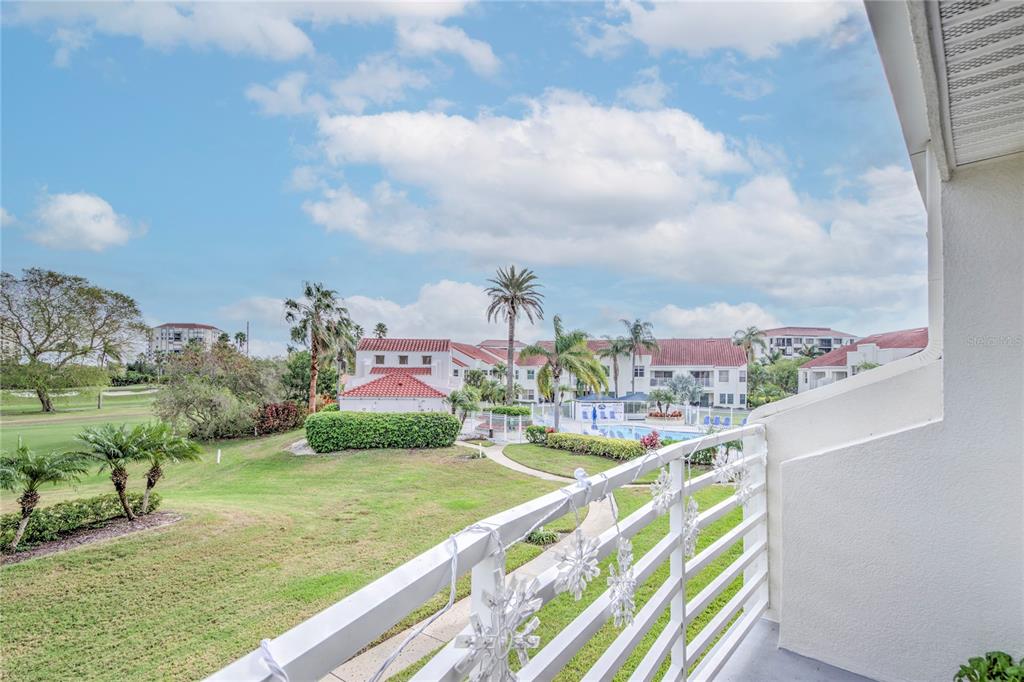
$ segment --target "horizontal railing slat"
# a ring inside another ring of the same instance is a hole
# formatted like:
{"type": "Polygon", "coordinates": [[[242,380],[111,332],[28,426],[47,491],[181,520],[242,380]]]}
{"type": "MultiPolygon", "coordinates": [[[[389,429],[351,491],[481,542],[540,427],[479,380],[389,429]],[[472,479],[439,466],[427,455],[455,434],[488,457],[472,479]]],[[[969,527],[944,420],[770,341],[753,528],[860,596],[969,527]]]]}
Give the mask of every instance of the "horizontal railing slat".
{"type": "Polygon", "coordinates": [[[741,575],[743,570],[761,554],[766,548],[767,544],[765,540],[761,540],[745,552],[717,576],[699,593],[691,600],[686,601],[686,623],[691,622],[698,615],[730,584],[741,575]]]}
{"type": "Polygon", "coordinates": [[[653,680],[663,662],[668,655],[673,644],[680,634],[682,630],[674,629],[670,622],[662,631],[629,678],[630,682],[649,682],[653,680]]]}
{"type": "Polygon", "coordinates": [[[754,592],[767,578],[767,570],[762,570],[752,578],[746,581],[743,586],[701,630],[687,647],[687,663],[689,667],[699,659],[705,650],[718,634],[742,608],[744,603],[752,596],[754,592]]]}
{"type": "Polygon", "coordinates": [[[767,608],[767,600],[761,600],[745,612],[725,633],[711,649],[689,677],[689,682],[703,682],[713,680],[746,635],[757,622],[767,608]]]}

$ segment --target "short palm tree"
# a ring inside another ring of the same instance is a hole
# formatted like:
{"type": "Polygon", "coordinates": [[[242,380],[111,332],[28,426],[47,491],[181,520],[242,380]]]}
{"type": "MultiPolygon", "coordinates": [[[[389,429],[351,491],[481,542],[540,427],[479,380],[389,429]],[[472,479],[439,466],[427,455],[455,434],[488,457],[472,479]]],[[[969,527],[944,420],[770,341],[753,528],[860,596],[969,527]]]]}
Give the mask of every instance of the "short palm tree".
{"type": "Polygon", "coordinates": [[[82,456],[72,453],[52,453],[48,455],[42,455],[30,449],[25,445],[21,445],[11,454],[4,453],[0,458],[0,488],[13,492],[21,492],[18,501],[21,511],[21,517],[10,546],[11,551],[15,550],[23,536],[31,515],[39,501],[39,489],[42,485],[75,482],[86,472],[87,468],[82,456]]]}
{"type": "Polygon", "coordinates": [[[378,322],[374,328],[374,335],[377,339],[381,339],[386,338],[388,333],[388,329],[386,325],[382,322],[378,322]]]}
{"type": "Polygon", "coordinates": [[[781,350],[776,348],[769,351],[767,355],[761,358],[761,363],[766,366],[771,365],[784,359],[784,355],[781,350]]]}
{"type": "Polygon", "coordinates": [[[823,354],[823,351],[813,344],[804,344],[797,350],[797,354],[808,359],[813,359],[823,354]]]}
{"type": "Polygon", "coordinates": [[[649,393],[648,400],[655,403],[659,413],[667,412],[671,407],[671,403],[676,400],[676,396],[671,390],[664,388],[655,388],[649,393]],[[665,410],[661,409],[663,404],[665,405],[665,410]]]}
{"type": "Polygon", "coordinates": [[[742,348],[746,354],[748,363],[753,362],[756,347],[764,351],[768,348],[765,339],[765,333],[756,326],[749,326],[745,329],[737,330],[733,336],[733,344],[742,348]]]}
{"type": "Polygon", "coordinates": [[[629,341],[623,337],[612,337],[606,335],[604,338],[608,341],[608,345],[598,350],[597,357],[604,359],[610,359],[612,364],[612,371],[615,397],[619,398],[619,367],[618,360],[620,356],[629,354],[631,351],[631,346],[629,341]]]}
{"type": "Polygon", "coordinates": [[[247,340],[247,336],[245,332],[240,331],[235,333],[234,338],[237,347],[240,352],[245,347],[247,340]]]}
{"type": "Polygon", "coordinates": [[[469,413],[479,410],[480,393],[476,388],[469,386],[460,389],[452,390],[445,399],[445,403],[449,405],[451,409],[451,413],[458,416],[461,423],[464,423],[469,413]]]}
{"type": "Polygon", "coordinates": [[[321,358],[330,346],[332,324],[341,317],[347,317],[347,311],[338,300],[336,291],[327,289],[322,283],[305,282],[303,296],[301,300],[287,299],[284,304],[286,321],[295,325],[290,332],[293,341],[306,344],[310,350],[310,378],[308,404],[309,413],[316,412],[316,389],[321,358]]]}
{"type": "Polygon", "coordinates": [[[192,441],[177,434],[169,424],[157,422],[146,426],[147,430],[147,440],[141,454],[151,464],[146,474],[146,486],[141,507],[141,514],[147,514],[149,510],[149,502],[151,491],[163,475],[163,466],[167,464],[199,459],[200,447],[192,441]]]}
{"type": "Polygon", "coordinates": [[[330,324],[330,348],[336,362],[337,375],[336,398],[340,401],[344,381],[344,377],[349,367],[353,366],[359,339],[355,333],[355,326],[347,316],[342,315],[330,324]]]}
{"type": "Polygon", "coordinates": [[[633,368],[631,380],[631,393],[635,393],[635,384],[637,359],[640,355],[657,351],[659,347],[653,335],[653,324],[637,319],[632,321],[625,319],[621,320],[627,331],[625,338],[628,343],[633,368]]]}
{"type": "Polygon", "coordinates": [[[126,493],[128,477],[127,465],[131,462],[143,459],[149,444],[149,427],[143,423],[130,429],[125,425],[104,424],[98,427],[90,427],[83,430],[76,438],[85,446],[77,454],[100,463],[100,470],[109,469],[111,479],[127,519],[133,523],[136,517],[127,499],[126,493]]]}
{"type": "Polygon", "coordinates": [[[587,334],[581,330],[565,331],[560,317],[556,315],[553,319],[555,337],[553,344],[534,344],[521,349],[520,358],[524,360],[536,357],[542,358],[545,362],[537,374],[538,391],[555,402],[554,427],[558,431],[563,389],[561,382],[563,375],[572,374],[586,385],[607,388],[607,379],[602,366],[594,356],[587,344],[587,334]]]}
{"type": "Polygon", "coordinates": [[[485,290],[491,300],[487,310],[487,321],[506,321],[508,328],[508,346],[507,353],[505,402],[511,404],[514,394],[515,325],[520,316],[524,316],[533,324],[537,320],[543,319],[543,295],[539,291],[540,285],[536,283],[537,278],[534,272],[528,269],[516,270],[514,265],[507,268],[499,268],[495,278],[488,280],[492,285],[485,290]]]}

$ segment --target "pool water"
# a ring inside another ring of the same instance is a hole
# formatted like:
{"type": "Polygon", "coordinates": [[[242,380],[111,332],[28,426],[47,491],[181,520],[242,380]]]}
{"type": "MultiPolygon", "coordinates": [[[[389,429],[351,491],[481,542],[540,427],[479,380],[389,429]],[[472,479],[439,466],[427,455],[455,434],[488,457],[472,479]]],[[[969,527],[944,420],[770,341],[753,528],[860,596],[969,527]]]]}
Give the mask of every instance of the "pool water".
{"type": "Polygon", "coordinates": [[[634,440],[638,440],[656,430],[662,440],[668,439],[675,440],[685,440],[692,439],[701,435],[700,433],[656,429],[649,427],[633,425],[617,426],[602,426],[600,425],[596,427],[602,435],[615,438],[634,440]]]}

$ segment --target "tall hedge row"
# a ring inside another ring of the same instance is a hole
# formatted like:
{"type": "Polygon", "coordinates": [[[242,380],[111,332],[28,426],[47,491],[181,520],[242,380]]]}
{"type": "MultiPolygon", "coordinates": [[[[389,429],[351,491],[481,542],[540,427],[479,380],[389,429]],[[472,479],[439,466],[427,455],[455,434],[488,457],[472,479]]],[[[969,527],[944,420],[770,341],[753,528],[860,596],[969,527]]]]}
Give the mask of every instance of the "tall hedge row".
{"type": "Polygon", "coordinates": [[[552,448],[570,451],[576,454],[585,454],[605,457],[618,460],[627,460],[642,456],[645,452],[643,445],[638,441],[597,436],[567,433],[549,433],[546,437],[546,445],[552,448]]]}
{"type": "MultiPolygon", "coordinates": [[[[103,522],[123,516],[123,511],[116,493],[112,493],[93,497],[60,502],[50,506],[36,509],[31,515],[19,548],[59,539],[68,535],[77,530],[90,527],[103,522]]],[[[20,512],[0,514],[0,544],[9,546],[21,518],[20,512]]],[[[142,493],[130,492],[126,494],[130,505],[137,515],[141,514],[142,493]]],[[[160,495],[152,491],[149,502],[149,514],[160,506],[160,495]]]]}
{"type": "Polygon", "coordinates": [[[321,412],[307,416],[305,423],[307,441],[314,451],[320,453],[332,452],[347,449],[396,448],[404,449],[445,447],[453,444],[461,428],[460,421],[453,415],[439,412],[409,413],[321,412]]]}
{"type": "Polygon", "coordinates": [[[486,410],[495,415],[514,416],[531,416],[532,412],[530,406],[520,405],[501,405],[488,408],[486,410]]]}

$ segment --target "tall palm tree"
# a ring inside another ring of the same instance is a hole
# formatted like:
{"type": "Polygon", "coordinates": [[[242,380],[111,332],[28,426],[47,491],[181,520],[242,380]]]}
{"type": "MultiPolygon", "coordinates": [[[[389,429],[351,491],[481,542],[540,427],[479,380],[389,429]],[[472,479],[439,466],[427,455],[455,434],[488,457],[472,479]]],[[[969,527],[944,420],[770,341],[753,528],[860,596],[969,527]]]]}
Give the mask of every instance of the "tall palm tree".
{"type": "Polygon", "coordinates": [[[245,346],[247,341],[247,336],[245,332],[240,331],[235,333],[234,338],[237,347],[240,352],[245,346]]]}
{"type": "Polygon", "coordinates": [[[563,375],[571,373],[588,386],[607,388],[607,379],[602,366],[594,356],[587,344],[587,334],[581,330],[565,331],[560,316],[554,315],[553,322],[555,336],[552,344],[535,344],[527,346],[520,351],[520,358],[524,360],[536,357],[544,358],[544,364],[537,374],[537,385],[541,393],[555,402],[554,427],[558,431],[563,389],[561,382],[563,375]]]}
{"type": "Polygon", "coordinates": [[[767,355],[761,358],[761,364],[768,366],[780,361],[785,357],[781,350],[776,348],[769,351],[767,355]]]}
{"type": "Polygon", "coordinates": [[[386,325],[382,322],[378,322],[374,328],[374,335],[377,339],[381,339],[386,338],[388,333],[388,329],[386,325]]]}
{"type": "Polygon", "coordinates": [[[44,484],[54,484],[78,481],[79,477],[86,472],[87,468],[81,456],[73,453],[52,453],[48,455],[39,454],[22,444],[12,454],[4,453],[0,458],[0,488],[13,492],[20,492],[18,499],[21,511],[21,517],[10,546],[11,551],[15,550],[23,536],[31,515],[39,501],[39,488],[44,484]]]}
{"type": "Polygon", "coordinates": [[[85,428],[76,438],[86,447],[76,454],[92,459],[100,463],[100,470],[109,469],[111,480],[117,493],[126,517],[129,521],[134,522],[136,518],[127,499],[126,492],[128,477],[127,465],[131,462],[143,459],[149,443],[148,426],[142,423],[130,429],[125,425],[104,424],[98,427],[85,428]]]}
{"type": "Polygon", "coordinates": [[[754,362],[754,348],[759,348],[763,351],[767,350],[767,344],[765,338],[765,332],[754,326],[748,326],[747,328],[735,331],[733,337],[733,344],[742,348],[746,354],[748,363],[754,362]]]}
{"type": "Polygon", "coordinates": [[[336,397],[339,401],[343,387],[343,377],[354,363],[354,359],[359,339],[354,332],[356,327],[347,316],[342,315],[330,324],[330,348],[335,357],[337,373],[336,397]]]}
{"type": "Polygon", "coordinates": [[[284,304],[286,321],[295,325],[291,331],[291,340],[307,344],[310,350],[310,379],[308,405],[308,409],[311,414],[316,411],[316,389],[321,357],[329,347],[331,342],[331,325],[341,317],[347,317],[347,311],[338,300],[336,291],[328,289],[321,283],[304,282],[303,296],[301,300],[287,299],[284,304]]]}
{"type": "Polygon", "coordinates": [[[146,426],[146,436],[147,440],[142,451],[142,457],[148,460],[150,466],[146,474],[146,484],[141,507],[141,514],[147,514],[149,510],[149,502],[151,491],[163,475],[163,465],[199,459],[200,448],[198,444],[177,434],[169,424],[158,422],[146,426]]]}
{"type": "Polygon", "coordinates": [[[619,367],[618,360],[620,356],[631,353],[631,345],[629,341],[623,337],[613,337],[606,335],[604,337],[608,342],[607,346],[598,350],[597,357],[604,359],[610,359],[612,363],[612,369],[615,397],[619,398],[619,367]]]}
{"type": "Polygon", "coordinates": [[[621,320],[626,329],[626,334],[625,338],[628,344],[633,369],[631,373],[631,393],[635,393],[636,366],[638,357],[646,352],[653,352],[658,350],[659,346],[653,335],[653,324],[637,319],[632,321],[625,319],[621,320]]]}
{"type": "Polygon", "coordinates": [[[540,285],[536,283],[537,278],[534,272],[528,269],[517,270],[513,264],[507,268],[499,268],[495,278],[488,280],[492,285],[485,290],[491,300],[487,310],[487,321],[506,321],[508,326],[508,345],[507,354],[505,403],[511,403],[514,395],[514,374],[515,328],[516,322],[522,314],[532,323],[543,318],[543,295],[539,291],[540,285]]]}

